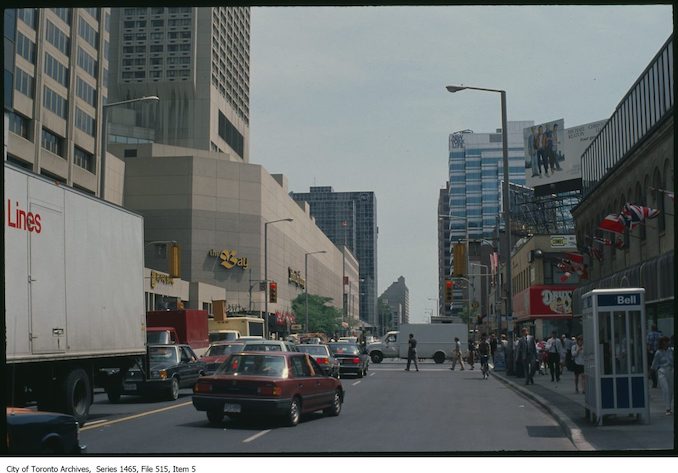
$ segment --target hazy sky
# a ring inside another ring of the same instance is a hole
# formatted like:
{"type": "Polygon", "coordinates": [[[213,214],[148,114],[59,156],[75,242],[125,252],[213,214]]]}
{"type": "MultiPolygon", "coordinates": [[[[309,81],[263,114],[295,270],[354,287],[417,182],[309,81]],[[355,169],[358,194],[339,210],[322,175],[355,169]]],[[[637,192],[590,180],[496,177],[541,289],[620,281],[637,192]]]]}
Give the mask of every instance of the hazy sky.
{"type": "Polygon", "coordinates": [[[506,6],[253,8],[251,20],[250,161],[289,178],[289,191],[308,192],[309,186],[332,186],[335,191],[374,191],[377,197],[378,241],[378,295],[402,274],[410,291],[410,321],[421,322],[434,310],[437,293],[437,199],[447,179],[448,134],[468,127],[478,133],[493,132],[501,126],[499,94],[466,91],[452,95],[444,89],[448,83],[507,90],[507,120],[533,120],[538,123],[563,118],[566,128],[607,118],[672,32],[672,6],[506,6]]]}

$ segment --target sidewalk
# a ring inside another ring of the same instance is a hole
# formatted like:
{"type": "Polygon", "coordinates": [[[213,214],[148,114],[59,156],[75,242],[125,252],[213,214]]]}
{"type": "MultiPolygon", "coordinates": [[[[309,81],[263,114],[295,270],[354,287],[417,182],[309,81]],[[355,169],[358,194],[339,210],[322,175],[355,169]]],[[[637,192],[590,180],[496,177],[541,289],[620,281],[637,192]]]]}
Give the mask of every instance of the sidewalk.
{"type": "Polygon", "coordinates": [[[585,407],[584,394],[575,394],[574,373],[565,370],[559,383],[552,383],[547,370],[545,375],[535,373],[534,384],[524,385],[524,379],[513,376],[507,376],[505,372],[491,371],[495,377],[543,407],[556,419],[579,450],[599,451],[628,450],[674,450],[674,415],[666,416],[660,389],[649,387],[650,397],[650,424],[644,424],[629,418],[612,419],[604,426],[596,426],[590,423],[585,416],[585,407]]]}

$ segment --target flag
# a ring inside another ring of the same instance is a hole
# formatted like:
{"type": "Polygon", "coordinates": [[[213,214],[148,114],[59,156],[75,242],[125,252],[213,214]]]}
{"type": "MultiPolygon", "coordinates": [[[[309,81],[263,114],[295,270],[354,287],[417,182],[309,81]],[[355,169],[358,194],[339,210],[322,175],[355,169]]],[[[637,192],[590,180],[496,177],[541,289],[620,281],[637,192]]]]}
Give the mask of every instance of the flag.
{"type": "Polygon", "coordinates": [[[582,254],[578,253],[567,253],[566,252],[565,257],[574,263],[579,264],[583,264],[584,260],[582,254]]]}
{"type": "Polygon", "coordinates": [[[594,237],[593,240],[595,242],[602,244],[606,246],[612,246],[613,244],[613,242],[609,239],[601,237],[594,237]]]}
{"type": "Polygon", "coordinates": [[[564,273],[564,274],[560,276],[560,282],[563,283],[567,281],[571,276],[571,273],[567,272],[564,273]]]}
{"type": "Polygon", "coordinates": [[[598,228],[615,233],[623,234],[625,229],[625,222],[623,218],[618,214],[609,214],[599,223],[598,228]]]}
{"type": "Polygon", "coordinates": [[[618,249],[622,249],[625,247],[624,240],[623,238],[616,238],[615,241],[615,247],[618,249]]]}
{"type": "Polygon", "coordinates": [[[659,215],[660,211],[655,209],[634,204],[626,203],[622,210],[621,215],[624,220],[625,225],[632,230],[638,225],[648,219],[654,218],[659,215]]]}

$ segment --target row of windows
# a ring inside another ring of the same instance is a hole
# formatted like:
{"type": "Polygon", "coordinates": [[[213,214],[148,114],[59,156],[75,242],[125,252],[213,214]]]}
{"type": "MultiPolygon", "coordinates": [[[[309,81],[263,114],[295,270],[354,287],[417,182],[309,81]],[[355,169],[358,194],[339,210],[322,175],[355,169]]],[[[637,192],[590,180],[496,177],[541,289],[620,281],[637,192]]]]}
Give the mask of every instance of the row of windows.
{"type": "MultiPolygon", "coordinates": [[[[127,55],[130,54],[146,54],[146,45],[137,45],[133,46],[123,46],[123,54],[127,55]]],[[[181,44],[171,44],[167,45],[167,52],[186,52],[191,51],[191,43],[183,43],[181,44]]],[[[165,46],[161,45],[154,44],[150,46],[150,53],[163,53],[165,46]]]]}
{"type": "Polygon", "coordinates": [[[46,51],[45,53],[44,72],[49,76],[65,87],[68,87],[69,73],[68,68],[48,53],[46,51]]]}
{"type": "Polygon", "coordinates": [[[41,138],[41,146],[45,149],[61,157],[65,157],[65,140],[61,137],[53,133],[47,129],[43,128],[41,138]]]}
{"type": "Polygon", "coordinates": [[[34,29],[36,28],[37,16],[37,9],[33,8],[28,8],[24,9],[17,9],[17,18],[19,19],[27,25],[34,29]]]}
{"type": "Polygon", "coordinates": [[[16,49],[18,54],[29,62],[35,65],[35,43],[34,43],[20,32],[17,32],[16,49]]]}
{"type": "Polygon", "coordinates": [[[76,94],[87,103],[96,109],[96,100],[97,94],[96,89],[83,80],[78,76],[76,79],[76,94]]]}
{"type": "Polygon", "coordinates": [[[67,118],[68,108],[68,100],[57,93],[48,87],[44,85],[43,92],[43,106],[57,115],[65,119],[67,118]]]}
{"type": "Polygon", "coordinates": [[[15,89],[24,95],[30,98],[34,98],[34,78],[20,68],[16,67],[15,70],[15,89]]]}
{"type": "Polygon", "coordinates": [[[78,55],[77,62],[80,67],[93,77],[96,78],[97,65],[97,61],[79,46],[78,51],[78,55]]]}
{"type": "Polygon", "coordinates": [[[582,168],[584,193],[588,194],[602,178],[640,142],[654,125],[658,123],[673,106],[673,39],[671,38],[665,45],[630,91],[600,132],[582,156],[582,168]]]}
{"type": "Polygon", "coordinates": [[[76,146],[74,146],[73,160],[74,164],[88,171],[94,173],[95,161],[94,155],[76,146]]]}
{"type": "Polygon", "coordinates": [[[244,137],[220,110],[218,118],[218,134],[242,159],[244,156],[244,137]]]}
{"type": "MultiPolygon", "coordinates": [[[[191,7],[175,7],[171,8],[157,7],[151,7],[151,14],[156,15],[162,14],[166,12],[170,14],[184,14],[191,13],[191,7]]],[[[144,16],[148,14],[148,8],[124,8],[123,13],[126,16],[144,16]]]]}
{"type": "Polygon", "coordinates": [[[83,10],[87,12],[91,17],[98,21],[99,19],[99,8],[89,7],[91,8],[83,8],[83,10]]]}
{"type": "Polygon", "coordinates": [[[29,140],[30,138],[30,120],[23,116],[16,113],[9,112],[9,131],[29,140]]]}
{"type": "Polygon", "coordinates": [[[98,32],[86,21],[81,17],[79,17],[78,26],[78,32],[81,37],[95,49],[98,47],[98,32]]]}
{"type": "Polygon", "coordinates": [[[92,136],[96,135],[95,134],[96,124],[96,120],[78,107],[76,107],[75,122],[75,126],[81,130],[92,136]]]}
{"type": "Polygon", "coordinates": [[[55,46],[59,51],[68,56],[70,53],[69,49],[70,47],[70,42],[68,36],[55,26],[51,21],[47,20],[46,34],[46,38],[48,42],[55,46]]]}

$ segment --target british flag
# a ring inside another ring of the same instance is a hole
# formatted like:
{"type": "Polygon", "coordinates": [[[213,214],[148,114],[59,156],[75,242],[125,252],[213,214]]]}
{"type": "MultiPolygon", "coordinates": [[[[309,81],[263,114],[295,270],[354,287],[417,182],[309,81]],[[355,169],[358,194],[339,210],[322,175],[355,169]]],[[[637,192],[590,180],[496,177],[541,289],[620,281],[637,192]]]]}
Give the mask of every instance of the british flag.
{"type": "Polygon", "coordinates": [[[647,219],[655,218],[659,215],[660,211],[655,209],[634,204],[626,203],[621,213],[625,226],[632,230],[647,219]]]}
{"type": "Polygon", "coordinates": [[[611,232],[623,234],[625,229],[625,220],[621,215],[617,214],[609,214],[599,223],[598,228],[611,232]]]}

